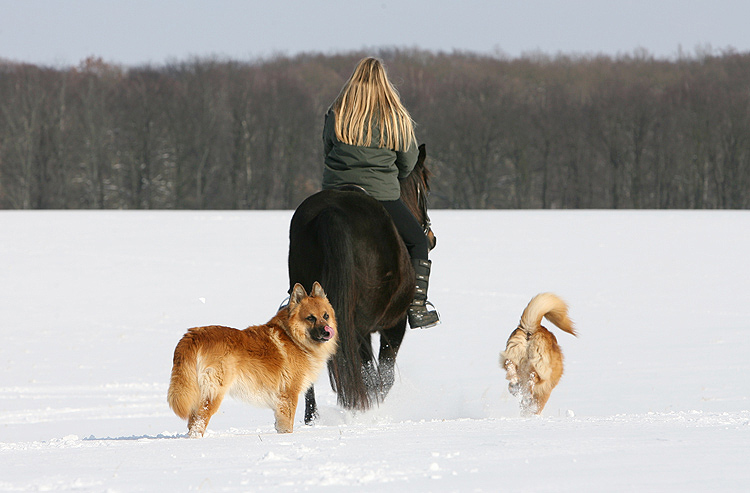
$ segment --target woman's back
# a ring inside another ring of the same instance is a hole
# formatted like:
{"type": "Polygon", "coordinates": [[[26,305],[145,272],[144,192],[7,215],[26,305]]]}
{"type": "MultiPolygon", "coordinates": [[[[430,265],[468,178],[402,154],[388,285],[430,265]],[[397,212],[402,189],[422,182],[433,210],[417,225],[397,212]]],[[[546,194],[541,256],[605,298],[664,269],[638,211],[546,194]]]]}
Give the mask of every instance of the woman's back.
{"type": "Polygon", "coordinates": [[[335,130],[335,113],[331,110],[326,114],[323,134],[325,157],[325,165],[323,175],[323,189],[335,188],[344,185],[357,185],[362,187],[378,200],[397,200],[400,195],[400,187],[397,179],[407,177],[416,163],[418,155],[417,146],[413,145],[405,151],[398,151],[386,147],[345,144],[338,139],[335,130]]]}

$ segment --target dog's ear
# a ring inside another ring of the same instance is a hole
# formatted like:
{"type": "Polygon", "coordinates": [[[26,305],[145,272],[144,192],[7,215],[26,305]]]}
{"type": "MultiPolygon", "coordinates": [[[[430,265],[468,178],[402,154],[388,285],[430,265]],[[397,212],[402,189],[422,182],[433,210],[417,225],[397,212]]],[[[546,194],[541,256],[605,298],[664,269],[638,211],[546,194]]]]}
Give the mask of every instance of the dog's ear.
{"type": "Polygon", "coordinates": [[[311,296],[316,297],[323,298],[327,298],[326,294],[323,289],[319,282],[315,281],[312,288],[311,295],[311,296]]]}
{"type": "Polygon", "coordinates": [[[290,296],[289,307],[290,309],[300,303],[300,301],[304,298],[308,296],[304,288],[300,283],[296,283],[294,287],[290,296]]]}

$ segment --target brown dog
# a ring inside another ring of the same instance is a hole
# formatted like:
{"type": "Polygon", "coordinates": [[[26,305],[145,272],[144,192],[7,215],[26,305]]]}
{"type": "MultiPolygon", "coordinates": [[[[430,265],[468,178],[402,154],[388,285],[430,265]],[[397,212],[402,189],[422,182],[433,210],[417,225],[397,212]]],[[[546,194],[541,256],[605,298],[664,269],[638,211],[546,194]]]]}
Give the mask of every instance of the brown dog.
{"type": "Polygon", "coordinates": [[[273,409],[275,414],[275,427],[278,433],[292,433],[299,394],[311,386],[337,347],[337,336],[334,312],[321,286],[316,281],[309,297],[301,284],[294,285],[288,306],[282,308],[267,324],[250,327],[244,330],[218,326],[191,328],[176,345],[168,397],[169,405],[178,416],[188,420],[189,437],[202,437],[210,419],[217,410],[228,391],[233,397],[273,409]]]}
{"type": "Polygon", "coordinates": [[[541,414],[544,407],[552,391],[559,381],[563,373],[563,356],[555,336],[540,324],[544,317],[565,332],[576,335],[572,322],[568,316],[568,307],[560,298],[551,293],[542,293],[532,299],[523,312],[519,326],[513,331],[508,340],[505,351],[500,354],[500,365],[506,369],[506,377],[509,382],[509,390],[512,395],[519,397],[522,415],[541,414]]]}

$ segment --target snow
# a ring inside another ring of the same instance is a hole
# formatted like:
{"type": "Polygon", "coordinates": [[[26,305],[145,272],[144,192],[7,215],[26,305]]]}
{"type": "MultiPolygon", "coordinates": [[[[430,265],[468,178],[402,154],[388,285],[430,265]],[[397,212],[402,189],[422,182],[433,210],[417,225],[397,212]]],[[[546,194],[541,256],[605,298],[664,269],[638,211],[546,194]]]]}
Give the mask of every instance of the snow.
{"type": "Polygon", "coordinates": [[[303,426],[300,405],[293,434],[275,434],[272,411],[226,399],[204,439],[186,439],[186,425],[167,407],[166,394],[174,346],[188,327],[215,324],[243,327],[267,321],[286,294],[287,234],[291,211],[236,212],[8,211],[0,212],[0,491],[350,491],[742,491],[750,482],[750,213],[743,211],[432,211],[437,236],[430,297],[444,319],[440,327],[407,333],[398,361],[396,384],[383,406],[365,413],[349,413],[338,408],[324,374],[316,385],[322,418],[314,427],[303,426]],[[554,330],[565,355],[565,374],[540,418],[520,418],[518,402],[509,394],[497,358],[531,296],[546,290],[568,301],[579,338],[554,330]]]}

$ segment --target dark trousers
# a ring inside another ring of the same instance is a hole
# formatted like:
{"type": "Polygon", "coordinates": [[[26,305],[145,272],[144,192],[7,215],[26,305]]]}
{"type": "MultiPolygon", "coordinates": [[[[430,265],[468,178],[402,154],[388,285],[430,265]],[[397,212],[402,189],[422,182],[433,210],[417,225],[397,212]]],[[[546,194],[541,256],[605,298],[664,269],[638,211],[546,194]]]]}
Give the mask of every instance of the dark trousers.
{"type": "Polygon", "coordinates": [[[428,260],[429,244],[426,236],[422,227],[414,216],[400,199],[393,201],[380,201],[389,213],[399,233],[403,240],[412,259],[428,260]]]}

